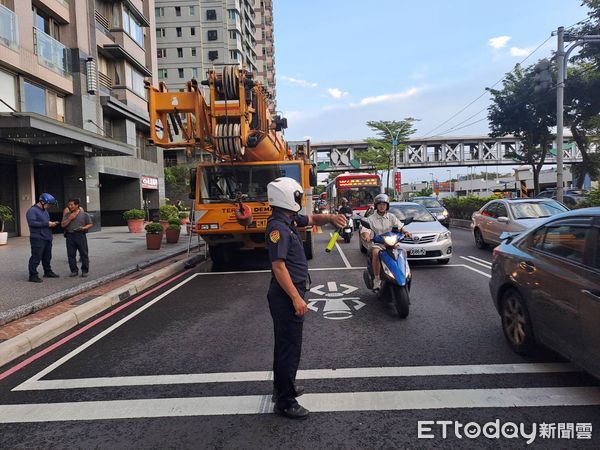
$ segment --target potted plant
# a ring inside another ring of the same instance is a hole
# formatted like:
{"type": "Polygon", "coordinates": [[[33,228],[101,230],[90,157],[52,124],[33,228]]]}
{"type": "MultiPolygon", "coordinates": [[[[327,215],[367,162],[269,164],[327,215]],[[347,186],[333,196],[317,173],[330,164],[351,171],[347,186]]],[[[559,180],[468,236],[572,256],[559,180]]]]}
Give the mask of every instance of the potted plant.
{"type": "Polygon", "coordinates": [[[180,235],[181,226],[178,218],[173,218],[168,221],[168,225],[167,229],[165,233],[166,235],[166,239],[167,243],[177,243],[180,235]]]}
{"type": "Polygon", "coordinates": [[[159,207],[159,221],[165,232],[169,224],[169,220],[174,217],[178,217],[178,210],[175,206],[171,205],[164,205],[159,207]]]}
{"type": "Polygon", "coordinates": [[[131,209],[123,212],[123,218],[127,221],[128,229],[129,227],[129,232],[134,233],[138,233],[142,232],[144,221],[145,214],[143,210],[139,209],[131,209]]]}
{"type": "Polygon", "coordinates": [[[8,233],[4,231],[4,227],[5,223],[14,221],[13,211],[9,206],[0,205],[0,245],[4,245],[7,243],[8,233]]]}
{"type": "Polygon", "coordinates": [[[185,210],[183,210],[178,213],[178,216],[180,220],[180,224],[182,225],[186,225],[190,222],[189,220],[190,212],[185,210]]]}
{"type": "Polygon", "coordinates": [[[146,235],[147,249],[152,250],[159,250],[161,247],[163,232],[163,228],[160,223],[152,222],[145,225],[146,235]]]}

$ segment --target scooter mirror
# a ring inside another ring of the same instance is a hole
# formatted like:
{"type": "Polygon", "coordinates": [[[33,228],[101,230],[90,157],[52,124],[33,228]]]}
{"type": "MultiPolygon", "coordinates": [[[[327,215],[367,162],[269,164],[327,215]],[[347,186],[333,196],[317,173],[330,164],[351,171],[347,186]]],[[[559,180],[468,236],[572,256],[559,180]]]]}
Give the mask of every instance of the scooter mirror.
{"type": "Polygon", "coordinates": [[[399,228],[397,226],[393,226],[392,231],[394,233],[399,233],[399,228]]]}
{"type": "Polygon", "coordinates": [[[364,228],[371,229],[369,222],[365,221],[367,220],[362,219],[361,218],[360,223],[364,228]]]}

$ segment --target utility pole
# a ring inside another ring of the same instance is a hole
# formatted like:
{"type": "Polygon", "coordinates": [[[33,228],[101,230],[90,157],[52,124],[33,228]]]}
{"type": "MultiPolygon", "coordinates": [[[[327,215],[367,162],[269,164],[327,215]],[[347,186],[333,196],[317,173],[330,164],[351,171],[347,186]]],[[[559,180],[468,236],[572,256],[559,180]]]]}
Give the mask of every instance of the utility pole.
{"type": "Polygon", "coordinates": [[[564,27],[558,27],[557,38],[557,64],[558,68],[557,85],[557,200],[562,203],[563,201],[563,158],[564,154],[563,150],[564,100],[565,70],[564,31],[564,27]]]}

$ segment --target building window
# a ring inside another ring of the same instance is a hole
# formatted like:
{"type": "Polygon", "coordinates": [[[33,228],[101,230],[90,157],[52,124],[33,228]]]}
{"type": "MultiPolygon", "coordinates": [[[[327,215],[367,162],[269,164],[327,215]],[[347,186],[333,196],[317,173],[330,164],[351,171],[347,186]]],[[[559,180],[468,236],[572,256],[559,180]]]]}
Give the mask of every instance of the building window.
{"type": "Polygon", "coordinates": [[[181,15],[181,7],[175,7],[175,15],[178,17],[182,16],[181,15]]]}
{"type": "Polygon", "coordinates": [[[206,20],[217,20],[216,10],[212,9],[208,9],[207,11],[206,9],[206,20]]]}
{"type": "Polygon", "coordinates": [[[129,88],[135,93],[142,98],[146,98],[146,92],[144,84],[144,76],[140,73],[136,71],[133,67],[129,66],[131,77],[131,85],[126,86],[129,88]]]}
{"type": "Polygon", "coordinates": [[[195,36],[196,32],[195,34],[195,27],[191,27],[190,30],[190,34],[191,36],[195,36]]]}
{"type": "Polygon", "coordinates": [[[179,78],[184,78],[184,70],[183,68],[179,68],[178,71],[179,78]]]}
{"type": "Polygon", "coordinates": [[[46,111],[45,90],[38,86],[25,81],[24,84],[24,111],[37,113],[42,115],[46,115],[46,111]]]}
{"type": "Polygon", "coordinates": [[[218,37],[217,32],[217,30],[208,30],[207,35],[207,39],[210,41],[216,41],[218,37]]]}
{"type": "Polygon", "coordinates": [[[235,20],[239,17],[238,12],[234,9],[229,9],[228,11],[228,15],[229,19],[234,20],[235,20]]]}
{"type": "Polygon", "coordinates": [[[163,28],[156,28],[156,37],[158,38],[165,37],[165,29],[163,28]]]}
{"type": "Polygon", "coordinates": [[[176,33],[177,37],[182,37],[182,28],[180,27],[176,27],[176,33]]]}
{"type": "Polygon", "coordinates": [[[199,69],[195,68],[190,69],[192,70],[192,78],[197,79],[198,77],[198,70],[199,69]]]}
{"type": "Polygon", "coordinates": [[[164,8],[162,7],[156,7],[155,10],[155,16],[158,17],[164,17],[164,8]]]}
{"type": "Polygon", "coordinates": [[[230,29],[229,34],[230,39],[235,40],[237,39],[237,31],[235,30],[231,30],[230,29]]]}
{"type": "Polygon", "coordinates": [[[168,75],[167,69],[158,69],[158,78],[161,79],[166,79],[168,78],[167,73],[168,75]]]}
{"type": "Polygon", "coordinates": [[[238,52],[234,50],[230,50],[230,58],[233,60],[237,60],[238,58],[238,52]]]}
{"type": "Polygon", "coordinates": [[[217,60],[218,58],[218,51],[214,50],[208,52],[208,59],[211,61],[217,60]]]}
{"type": "Polygon", "coordinates": [[[183,48],[177,48],[177,52],[178,58],[183,58],[183,48]]]}
{"type": "Polygon", "coordinates": [[[191,16],[195,16],[195,6],[189,6],[189,15],[191,16]]]}
{"type": "Polygon", "coordinates": [[[123,29],[140,47],[144,48],[144,42],[143,29],[141,25],[128,8],[123,7],[123,29]]]}
{"type": "Polygon", "coordinates": [[[192,47],[191,50],[191,56],[196,56],[196,51],[197,51],[195,47],[192,47]]]}
{"type": "Polygon", "coordinates": [[[158,49],[157,50],[157,58],[165,58],[166,56],[166,49],[164,48],[160,48],[158,49]]]}

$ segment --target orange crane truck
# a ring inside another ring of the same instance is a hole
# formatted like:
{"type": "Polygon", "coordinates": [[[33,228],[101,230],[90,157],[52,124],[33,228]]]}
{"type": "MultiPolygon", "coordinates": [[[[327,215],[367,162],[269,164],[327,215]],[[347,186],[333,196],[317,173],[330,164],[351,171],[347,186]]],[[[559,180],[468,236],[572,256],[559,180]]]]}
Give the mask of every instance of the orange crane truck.
{"type": "MultiPolygon", "coordinates": [[[[269,95],[261,83],[255,81],[251,72],[235,66],[225,66],[220,69],[209,69],[207,79],[198,84],[195,79],[187,83],[187,90],[183,92],[169,92],[162,81],[157,89],[146,81],[150,122],[150,142],[164,148],[185,148],[188,155],[198,148],[212,154],[213,162],[200,164],[190,171],[190,198],[194,199],[194,230],[208,243],[210,256],[216,264],[227,265],[240,251],[265,247],[264,235],[268,218],[271,212],[267,197],[267,184],[278,177],[287,176],[296,179],[305,189],[303,214],[311,214],[310,198],[317,181],[315,165],[311,163],[310,141],[300,142],[290,145],[283,139],[281,131],[288,126],[286,119],[279,116],[271,117],[267,104],[269,95]],[[206,100],[201,90],[208,91],[206,100]]],[[[301,232],[307,257],[312,259],[313,251],[312,227],[308,227],[301,232]]]]}

